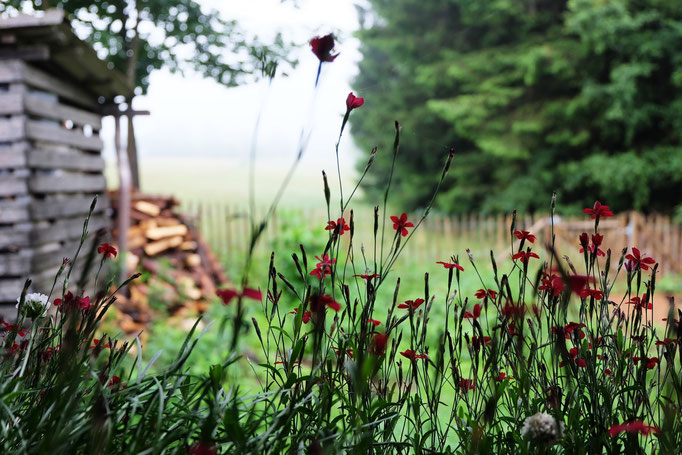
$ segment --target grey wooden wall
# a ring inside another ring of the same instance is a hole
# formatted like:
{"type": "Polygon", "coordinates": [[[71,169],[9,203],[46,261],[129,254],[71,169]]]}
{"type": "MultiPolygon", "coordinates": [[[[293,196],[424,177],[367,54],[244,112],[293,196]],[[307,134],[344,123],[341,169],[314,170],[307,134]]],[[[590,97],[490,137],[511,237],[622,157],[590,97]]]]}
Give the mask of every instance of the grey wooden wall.
{"type": "Polygon", "coordinates": [[[100,194],[98,205],[90,224],[90,232],[108,225],[107,217],[106,183],[103,175],[104,161],[101,155],[103,144],[99,136],[101,121],[97,99],[72,83],[42,71],[21,60],[0,60],[0,302],[11,302],[16,300],[27,277],[33,278],[32,291],[47,292],[63,257],[73,257],[80,238],[84,219],[95,194],[100,194]]]}

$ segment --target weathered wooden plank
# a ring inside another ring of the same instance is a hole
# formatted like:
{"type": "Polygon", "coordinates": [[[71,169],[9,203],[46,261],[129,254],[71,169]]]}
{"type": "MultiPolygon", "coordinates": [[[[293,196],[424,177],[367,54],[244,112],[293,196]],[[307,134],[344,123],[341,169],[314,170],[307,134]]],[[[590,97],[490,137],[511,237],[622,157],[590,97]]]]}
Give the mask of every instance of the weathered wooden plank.
{"type": "Polygon", "coordinates": [[[65,153],[54,148],[48,148],[35,149],[29,150],[27,154],[27,165],[32,168],[47,169],[61,169],[91,171],[104,171],[105,161],[99,154],[94,154],[78,152],[65,153]]]}
{"type": "Polygon", "coordinates": [[[105,177],[102,175],[95,175],[73,174],[64,173],[59,175],[35,175],[29,178],[29,188],[31,192],[38,193],[69,192],[75,192],[79,191],[88,192],[104,192],[106,185],[105,177]]]}
{"type": "Polygon", "coordinates": [[[21,82],[23,79],[23,63],[19,60],[5,60],[0,62],[0,83],[12,83],[21,82]]]}
{"type": "Polygon", "coordinates": [[[7,277],[21,277],[25,276],[29,273],[31,264],[31,253],[23,250],[15,253],[11,252],[0,254],[0,276],[7,277]]]}
{"type": "Polygon", "coordinates": [[[24,140],[26,137],[26,126],[27,122],[25,117],[21,116],[14,116],[7,118],[0,118],[0,142],[11,142],[24,140]]]}
{"type": "Polygon", "coordinates": [[[50,51],[48,46],[44,45],[28,45],[24,46],[18,46],[14,48],[6,48],[0,49],[0,60],[15,59],[19,59],[25,61],[47,61],[50,57],[50,51]]]}
{"type": "MultiPolygon", "coordinates": [[[[14,310],[14,308],[11,304],[17,301],[16,300],[21,294],[25,281],[23,278],[6,278],[0,279],[0,302],[10,302],[8,310],[14,310]]],[[[9,311],[3,311],[2,314],[7,315],[9,311]]]]}
{"type": "MultiPolygon", "coordinates": [[[[31,273],[36,275],[40,272],[51,269],[61,264],[64,258],[73,259],[81,241],[71,241],[64,244],[55,244],[53,248],[34,252],[30,261],[31,273]]],[[[85,257],[93,246],[94,239],[94,235],[90,235],[86,240],[79,254],[80,254],[76,264],[79,265],[80,261],[85,257]]]]}
{"type": "Polygon", "coordinates": [[[24,142],[16,142],[8,145],[0,145],[0,169],[17,168],[26,166],[26,152],[28,149],[28,143],[24,142]]]}
{"type": "Polygon", "coordinates": [[[54,93],[71,101],[81,106],[89,108],[94,110],[100,107],[94,98],[88,95],[76,86],[54,77],[29,65],[24,64],[23,72],[23,76],[26,83],[34,87],[54,93]]]}
{"type": "MultiPolygon", "coordinates": [[[[81,215],[86,215],[94,197],[85,195],[75,195],[66,197],[48,197],[44,199],[32,201],[30,208],[30,215],[33,220],[40,220],[81,215]]],[[[104,195],[100,195],[95,209],[94,213],[99,213],[104,210],[109,206],[108,198],[104,195]]]]}
{"type": "MultiPolygon", "coordinates": [[[[81,217],[77,217],[58,220],[45,226],[38,227],[33,230],[30,235],[30,239],[33,245],[40,245],[46,243],[58,241],[71,241],[80,239],[82,232],[85,219],[85,214],[81,217]]],[[[88,227],[88,231],[92,233],[101,228],[108,228],[109,219],[101,215],[93,215],[89,221],[88,227]]]]}
{"type": "Polygon", "coordinates": [[[31,225],[28,223],[21,223],[8,227],[0,227],[0,249],[10,249],[24,247],[28,246],[31,229],[31,225]]]}
{"type": "Polygon", "coordinates": [[[29,139],[66,144],[88,150],[98,151],[103,149],[103,142],[97,134],[89,137],[85,136],[81,130],[70,130],[63,128],[59,125],[48,122],[30,120],[26,122],[26,135],[29,139]]]}
{"type": "Polygon", "coordinates": [[[48,98],[34,94],[30,94],[25,97],[23,108],[25,111],[36,116],[62,121],[70,120],[76,125],[82,126],[89,125],[95,130],[101,129],[101,117],[95,113],[62,104],[48,98]]]}
{"type": "Polygon", "coordinates": [[[13,200],[0,200],[0,224],[8,224],[25,221],[29,220],[29,212],[28,208],[29,204],[28,200],[13,200]]]}
{"type": "Polygon", "coordinates": [[[22,114],[24,111],[24,104],[23,95],[20,93],[2,93],[0,96],[0,115],[13,115],[22,114]]]}
{"type": "Polygon", "coordinates": [[[20,14],[16,16],[3,18],[3,19],[0,23],[0,30],[5,30],[32,27],[36,27],[62,24],[65,19],[65,14],[63,10],[57,9],[49,9],[40,15],[32,14],[20,14]]]}
{"type": "Polygon", "coordinates": [[[27,194],[28,192],[27,180],[23,177],[7,176],[3,176],[0,180],[0,196],[11,196],[27,194]]]}

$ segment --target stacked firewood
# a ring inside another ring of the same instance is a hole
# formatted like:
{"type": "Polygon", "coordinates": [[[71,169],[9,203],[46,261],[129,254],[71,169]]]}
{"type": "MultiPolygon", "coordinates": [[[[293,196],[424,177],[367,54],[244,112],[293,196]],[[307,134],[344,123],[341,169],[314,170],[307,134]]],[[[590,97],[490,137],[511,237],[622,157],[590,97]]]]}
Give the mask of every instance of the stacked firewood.
{"type": "MultiPolygon", "coordinates": [[[[126,267],[130,272],[139,271],[143,275],[129,285],[127,290],[119,295],[115,303],[118,324],[123,331],[130,334],[140,332],[156,313],[178,321],[183,325],[187,317],[204,312],[215,297],[217,288],[228,282],[227,278],[219,262],[194,227],[194,220],[177,212],[178,201],[174,197],[138,194],[133,194],[131,206],[131,224],[128,234],[128,254],[126,258],[126,267]]],[[[114,192],[111,197],[114,219],[117,215],[118,201],[114,192]]],[[[114,239],[119,234],[114,230],[114,239]]]]}

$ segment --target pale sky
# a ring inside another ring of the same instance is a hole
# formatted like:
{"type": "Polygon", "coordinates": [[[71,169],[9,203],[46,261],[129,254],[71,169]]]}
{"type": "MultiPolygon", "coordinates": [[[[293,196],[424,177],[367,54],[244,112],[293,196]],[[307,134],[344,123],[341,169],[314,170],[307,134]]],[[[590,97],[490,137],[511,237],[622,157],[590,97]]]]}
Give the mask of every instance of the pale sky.
{"type": "MultiPolygon", "coordinates": [[[[310,143],[298,174],[320,176],[320,169],[335,170],[334,147],[345,109],[345,100],[360,57],[357,39],[351,35],[359,25],[353,0],[300,0],[296,2],[275,0],[199,0],[205,5],[219,9],[226,19],[236,19],[246,32],[255,34],[265,42],[275,31],[281,31],[286,39],[302,44],[292,51],[300,63],[288,77],[277,77],[268,91],[265,80],[231,89],[195,75],[174,75],[164,70],[153,72],[148,95],[136,98],[134,108],[152,111],[150,116],[136,118],[136,129],[141,166],[156,166],[165,159],[186,158],[201,160],[217,158],[231,162],[239,169],[246,165],[258,111],[263,108],[258,144],[259,163],[289,163],[296,153],[299,136],[304,125],[313,126],[310,143]],[[318,62],[307,43],[312,36],[334,32],[337,38],[336,51],[341,53],[334,63],[324,63],[317,96],[313,101],[313,90],[318,62]]],[[[348,135],[342,143],[343,168],[351,170],[358,152],[348,135]]],[[[109,162],[113,161],[113,120],[106,119],[101,134],[106,143],[105,156],[109,162]]]]}

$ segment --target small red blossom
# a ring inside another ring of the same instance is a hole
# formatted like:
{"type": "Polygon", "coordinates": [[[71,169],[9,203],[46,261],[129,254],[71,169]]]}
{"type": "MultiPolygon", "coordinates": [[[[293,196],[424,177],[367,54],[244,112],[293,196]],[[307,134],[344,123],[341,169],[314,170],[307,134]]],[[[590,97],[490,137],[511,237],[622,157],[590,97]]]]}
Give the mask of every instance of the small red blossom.
{"type": "Polygon", "coordinates": [[[363,274],[353,275],[353,277],[359,277],[365,280],[369,280],[376,279],[380,278],[380,275],[375,273],[371,273],[373,274],[363,274]]]}
{"type": "Polygon", "coordinates": [[[350,92],[346,100],[347,112],[349,112],[354,109],[360,107],[364,104],[364,98],[360,97],[356,97],[352,92],[350,92]]]}
{"type": "Polygon", "coordinates": [[[324,36],[312,38],[309,43],[311,47],[312,52],[316,55],[320,62],[331,62],[335,60],[339,53],[332,55],[332,53],[335,43],[333,34],[329,34],[324,36]]]}
{"type": "MultiPolygon", "coordinates": [[[[305,311],[303,314],[302,318],[302,322],[306,325],[309,321],[311,317],[311,311],[305,311]]],[[[298,308],[295,308],[294,310],[289,313],[291,314],[295,314],[298,312],[298,308]]]]}
{"type": "Polygon", "coordinates": [[[539,258],[539,257],[536,253],[529,251],[520,251],[512,256],[512,259],[518,259],[523,263],[524,263],[528,262],[530,258],[539,258]]]}
{"type": "Polygon", "coordinates": [[[675,339],[665,338],[662,340],[657,340],[655,343],[655,345],[659,345],[668,346],[672,344],[674,344],[678,341],[675,339]]]}
{"type": "Polygon", "coordinates": [[[646,357],[633,357],[633,362],[634,364],[638,364],[641,359],[645,362],[646,362],[646,366],[647,370],[654,369],[659,363],[659,362],[658,358],[654,357],[649,358],[649,357],[644,356],[646,357]]]}
{"type": "Polygon", "coordinates": [[[227,305],[236,297],[247,298],[254,300],[261,301],[262,299],[262,291],[255,289],[246,287],[240,292],[233,289],[224,289],[216,291],[216,295],[221,298],[224,304],[227,305]]]}
{"type": "Polygon", "coordinates": [[[120,377],[116,376],[112,376],[107,386],[109,388],[111,388],[119,384],[121,381],[120,377]]]}
{"type": "Polygon", "coordinates": [[[633,269],[637,269],[648,270],[650,265],[656,264],[654,258],[647,257],[640,253],[640,250],[632,246],[632,253],[625,256],[632,264],[633,269]]]}
{"type": "Polygon", "coordinates": [[[93,346],[90,346],[90,349],[94,349],[98,348],[103,349],[111,349],[111,345],[112,344],[108,343],[105,345],[101,344],[104,340],[97,339],[93,339],[93,346]]]}
{"type": "Polygon", "coordinates": [[[475,389],[475,385],[472,379],[462,379],[464,378],[460,379],[459,386],[462,391],[467,392],[470,390],[474,390],[475,389]]]}
{"type": "Polygon", "coordinates": [[[472,312],[466,311],[463,316],[464,319],[477,319],[480,317],[482,308],[480,304],[475,304],[473,310],[473,314],[472,312]]]}
{"type": "Polygon", "coordinates": [[[517,319],[524,315],[525,310],[524,306],[515,304],[511,302],[507,302],[504,307],[502,307],[500,311],[503,316],[508,319],[517,319]]]}
{"type": "Polygon", "coordinates": [[[583,290],[579,292],[579,294],[580,298],[585,298],[594,297],[595,300],[601,300],[603,299],[603,295],[602,291],[595,289],[583,289],[583,290]]]}
{"type": "MultiPolygon", "coordinates": [[[[332,347],[333,350],[338,357],[340,354],[343,355],[340,348],[336,347],[332,347]]],[[[354,357],[351,349],[347,349],[346,352],[346,353],[352,360],[354,357]]]]}
{"type": "Polygon", "coordinates": [[[380,321],[373,319],[371,319],[371,318],[366,321],[371,324],[372,324],[376,327],[377,327],[382,324],[381,323],[380,321]]]}
{"type": "Polygon", "coordinates": [[[437,264],[439,264],[443,265],[445,269],[451,269],[455,268],[461,271],[464,271],[463,267],[458,264],[459,263],[453,262],[446,262],[438,261],[437,264]]]}
{"type": "Polygon", "coordinates": [[[587,233],[583,233],[580,237],[580,243],[582,247],[578,252],[582,253],[587,250],[590,254],[600,256],[605,256],[605,252],[598,247],[602,244],[603,237],[601,234],[593,234],[591,238],[592,242],[590,245],[588,238],[587,233]]]}
{"type": "Polygon", "coordinates": [[[85,311],[89,310],[93,306],[90,302],[89,296],[83,297],[75,296],[69,291],[65,294],[63,299],[54,299],[54,305],[58,307],[61,312],[66,311],[72,309],[79,309],[85,311]]]}
{"type": "Polygon", "coordinates": [[[415,310],[424,303],[424,299],[418,298],[414,300],[406,300],[403,304],[399,304],[397,308],[400,309],[407,309],[412,308],[412,310],[415,310]]]}
{"type": "Polygon", "coordinates": [[[310,308],[313,313],[320,313],[324,311],[327,307],[331,309],[336,312],[340,311],[341,305],[337,302],[330,296],[326,294],[318,294],[310,297],[310,308]]]}
{"type": "Polygon", "coordinates": [[[117,251],[115,247],[107,243],[102,243],[98,248],[98,253],[103,255],[105,258],[116,257],[117,255],[117,251]]]}
{"type": "Polygon", "coordinates": [[[639,421],[633,421],[627,423],[619,424],[611,426],[608,432],[610,437],[614,437],[623,432],[638,433],[647,436],[660,433],[660,430],[655,426],[647,425],[643,422],[639,421]]]}
{"type": "Polygon", "coordinates": [[[625,304],[631,305],[635,305],[635,310],[639,311],[643,309],[649,310],[653,309],[653,304],[648,299],[647,293],[643,293],[641,297],[633,297],[625,304]]]}
{"type": "Polygon", "coordinates": [[[604,374],[607,376],[610,376],[612,373],[611,369],[607,368],[604,370],[604,374]]]}
{"type": "Polygon", "coordinates": [[[510,380],[514,380],[514,377],[512,376],[507,376],[505,372],[500,372],[497,378],[494,379],[497,381],[510,380]]]}
{"type": "Polygon", "coordinates": [[[476,336],[474,336],[471,343],[473,348],[477,351],[479,350],[481,346],[488,346],[492,344],[492,340],[489,336],[484,336],[482,339],[476,336]]]}
{"type": "Polygon", "coordinates": [[[531,235],[529,231],[522,231],[516,230],[515,232],[514,230],[514,235],[520,240],[527,240],[531,243],[532,243],[536,240],[536,236],[532,234],[531,235]]]}
{"type": "Polygon", "coordinates": [[[339,235],[340,235],[350,230],[350,226],[346,223],[345,218],[338,218],[337,221],[329,221],[325,229],[326,230],[336,231],[338,227],[339,235]]]}
{"type": "Polygon", "coordinates": [[[401,217],[395,216],[390,216],[393,223],[393,229],[397,231],[404,237],[408,235],[408,231],[407,228],[414,227],[413,223],[407,221],[407,213],[402,213],[401,217]]]}
{"type": "Polygon", "coordinates": [[[594,219],[597,217],[604,218],[608,217],[612,217],[615,215],[609,210],[609,206],[603,205],[598,201],[596,201],[592,208],[587,208],[583,209],[583,213],[590,215],[591,218],[594,219]]]}
{"type": "Polygon", "coordinates": [[[322,280],[328,275],[332,273],[332,266],[336,263],[336,259],[328,257],[330,255],[324,255],[323,258],[316,256],[314,257],[319,261],[316,265],[316,268],[310,272],[310,275],[315,276],[322,280]]]}
{"type": "Polygon", "coordinates": [[[188,455],[217,455],[218,451],[217,446],[212,443],[208,442],[198,442],[189,447],[188,451],[188,455]]]}
{"type": "Polygon", "coordinates": [[[538,288],[540,290],[544,290],[555,297],[559,295],[565,288],[564,283],[560,276],[553,274],[548,275],[544,273],[544,277],[541,279],[542,283],[538,288]]]}
{"type": "Polygon", "coordinates": [[[425,354],[418,354],[414,351],[409,349],[399,353],[402,355],[402,356],[414,361],[414,360],[419,359],[428,359],[428,356],[425,354]]]}
{"type": "Polygon", "coordinates": [[[388,335],[381,333],[376,333],[372,340],[372,344],[369,349],[369,353],[374,355],[381,356],[385,354],[386,349],[388,342],[388,335]]]}
{"type": "Polygon", "coordinates": [[[480,290],[476,291],[475,296],[479,299],[484,299],[489,298],[493,300],[495,300],[497,295],[497,292],[493,290],[489,289],[485,290],[486,289],[478,289],[480,290]]]}

